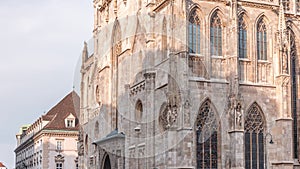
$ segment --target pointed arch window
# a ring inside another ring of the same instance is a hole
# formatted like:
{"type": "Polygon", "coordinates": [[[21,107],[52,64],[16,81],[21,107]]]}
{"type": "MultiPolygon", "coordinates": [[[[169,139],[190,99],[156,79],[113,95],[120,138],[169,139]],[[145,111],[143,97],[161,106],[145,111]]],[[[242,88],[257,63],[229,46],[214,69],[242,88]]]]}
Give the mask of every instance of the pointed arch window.
{"type": "Polygon", "coordinates": [[[264,19],[260,19],[257,26],[257,59],[260,60],[267,60],[267,36],[266,25],[263,20],[264,19]]]}
{"type": "Polygon", "coordinates": [[[121,52],[122,47],[121,36],[121,29],[119,23],[120,22],[116,22],[114,26],[113,35],[112,34],[113,38],[113,53],[114,51],[113,55],[116,56],[120,54],[121,52]]]}
{"type": "Polygon", "coordinates": [[[165,17],[163,20],[162,35],[162,50],[163,58],[164,60],[167,56],[167,25],[165,17]]]}
{"type": "Polygon", "coordinates": [[[142,120],[143,106],[141,101],[139,99],[136,104],[135,111],[135,118],[136,122],[140,123],[142,120]]]}
{"type": "Polygon", "coordinates": [[[95,124],[94,135],[95,139],[98,139],[99,135],[99,123],[97,120],[95,124]]]}
{"type": "Polygon", "coordinates": [[[196,10],[193,10],[190,15],[189,20],[188,26],[189,38],[188,36],[189,43],[188,41],[189,51],[191,53],[195,53],[199,54],[201,49],[200,46],[200,20],[198,15],[197,14],[196,10]]]}
{"type": "Polygon", "coordinates": [[[207,101],[203,103],[199,111],[199,113],[196,120],[196,138],[197,146],[196,150],[197,156],[197,169],[217,169],[218,167],[218,131],[219,123],[218,123],[215,110],[212,107],[211,103],[208,99],[207,101]]]}
{"type": "Polygon", "coordinates": [[[239,18],[239,20],[238,25],[239,23],[238,27],[239,26],[238,32],[239,30],[238,39],[238,44],[239,58],[247,58],[247,27],[245,22],[244,17],[242,14],[239,18]]]}
{"type": "Polygon", "coordinates": [[[221,20],[216,11],[212,16],[210,24],[210,47],[211,55],[214,56],[222,56],[222,25],[221,20]]]}
{"type": "Polygon", "coordinates": [[[292,30],[290,29],[288,29],[288,34],[290,50],[290,58],[291,64],[290,62],[291,76],[291,106],[293,121],[293,142],[294,158],[298,158],[299,147],[298,144],[298,136],[297,113],[297,84],[296,65],[297,54],[295,40],[295,36],[292,30]]]}
{"type": "Polygon", "coordinates": [[[254,103],[249,110],[245,118],[245,131],[244,139],[245,151],[245,169],[264,169],[264,121],[262,116],[262,112],[259,106],[255,103],[254,103]]]}

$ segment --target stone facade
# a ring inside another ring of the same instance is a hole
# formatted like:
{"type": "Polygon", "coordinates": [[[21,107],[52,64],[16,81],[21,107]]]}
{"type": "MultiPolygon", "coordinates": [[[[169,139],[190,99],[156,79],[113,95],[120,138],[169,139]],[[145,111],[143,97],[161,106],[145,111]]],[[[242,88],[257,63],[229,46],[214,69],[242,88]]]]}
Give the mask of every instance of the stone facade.
{"type": "Polygon", "coordinates": [[[15,169],[61,169],[65,168],[72,169],[78,169],[78,155],[77,148],[79,124],[76,114],[79,112],[79,96],[75,92],[71,92],[49,111],[36,120],[33,124],[25,125],[20,128],[20,132],[16,135],[17,141],[17,146],[15,150],[16,160],[15,169]]]}
{"type": "Polygon", "coordinates": [[[163,0],[134,1],[128,0],[94,0],[94,18],[93,43],[89,44],[85,43],[82,55],[81,78],[81,104],[80,119],[81,129],[79,143],[79,167],[83,169],[121,169],[131,169],[176,168],[180,169],[197,168],[233,168],[238,169],[247,168],[299,168],[299,119],[298,115],[299,61],[300,5],[298,1],[262,0],[258,1],[214,0],[195,1],[163,0]]]}

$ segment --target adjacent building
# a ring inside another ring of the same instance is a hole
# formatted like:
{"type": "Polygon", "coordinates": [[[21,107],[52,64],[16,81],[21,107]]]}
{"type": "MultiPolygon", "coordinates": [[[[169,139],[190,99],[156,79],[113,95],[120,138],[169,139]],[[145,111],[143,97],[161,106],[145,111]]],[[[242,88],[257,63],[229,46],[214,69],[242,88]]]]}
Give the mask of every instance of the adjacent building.
{"type": "Polygon", "coordinates": [[[5,165],[1,162],[0,163],[0,169],[7,169],[5,165]]]}
{"type": "Polygon", "coordinates": [[[17,141],[17,147],[15,150],[16,157],[15,162],[16,160],[15,168],[18,169],[65,169],[63,168],[72,169],[77,169],[78,166],[77,159],[78,154],[77,149],[78,135],[79,123],[77,118],[77,114],[79,110],[79,96],[73,91],[66,96],[45,114],[36,120],[33,124],[25,125],[20,128],[20,132],[16,135],[17,141]]]}

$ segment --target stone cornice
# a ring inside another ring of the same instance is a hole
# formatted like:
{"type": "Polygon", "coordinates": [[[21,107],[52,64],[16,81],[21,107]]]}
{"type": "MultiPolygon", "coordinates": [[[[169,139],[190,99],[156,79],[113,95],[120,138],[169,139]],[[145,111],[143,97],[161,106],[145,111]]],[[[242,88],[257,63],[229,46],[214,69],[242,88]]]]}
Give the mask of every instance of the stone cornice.
{"type": "Polygon", "coordinates": [[[171,0],[161,0],[161,1],[157,3],[157,5],[153,10],[153,11],[158,12],[169,4],[171,0]]]}
{"type": "Polygon", "coordinates": [[[239,5],[244,6],[256,8],[265,9],[274,10],[278,10],[279,6],[276,4],[271,4],[263,3],[255,2],[245,1],[241,1],[240,0],[239,5]]]}
{"type": "Polygon", "coordinates": [[[32,143],[34,143],[34,141],[44,136],[55,136],[72,137],[77,137],[79,133],[79,131],[77,130],[41,130],[29,138],[24,142],[21,144],[15,149],[15,153],[16,153],[21,150],[25,147],[26,147],[32,143]]]}

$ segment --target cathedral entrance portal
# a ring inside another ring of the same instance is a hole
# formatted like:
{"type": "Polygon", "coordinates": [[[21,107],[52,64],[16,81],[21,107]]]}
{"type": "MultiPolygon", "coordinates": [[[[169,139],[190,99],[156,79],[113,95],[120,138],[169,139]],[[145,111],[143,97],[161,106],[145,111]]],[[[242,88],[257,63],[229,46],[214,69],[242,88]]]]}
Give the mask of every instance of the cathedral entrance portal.
{"type": "Polygon", "coordinates": [[[103,167],[102,169],[111,169],[111,165],[109,155],[106,155],[103,167]]]}

